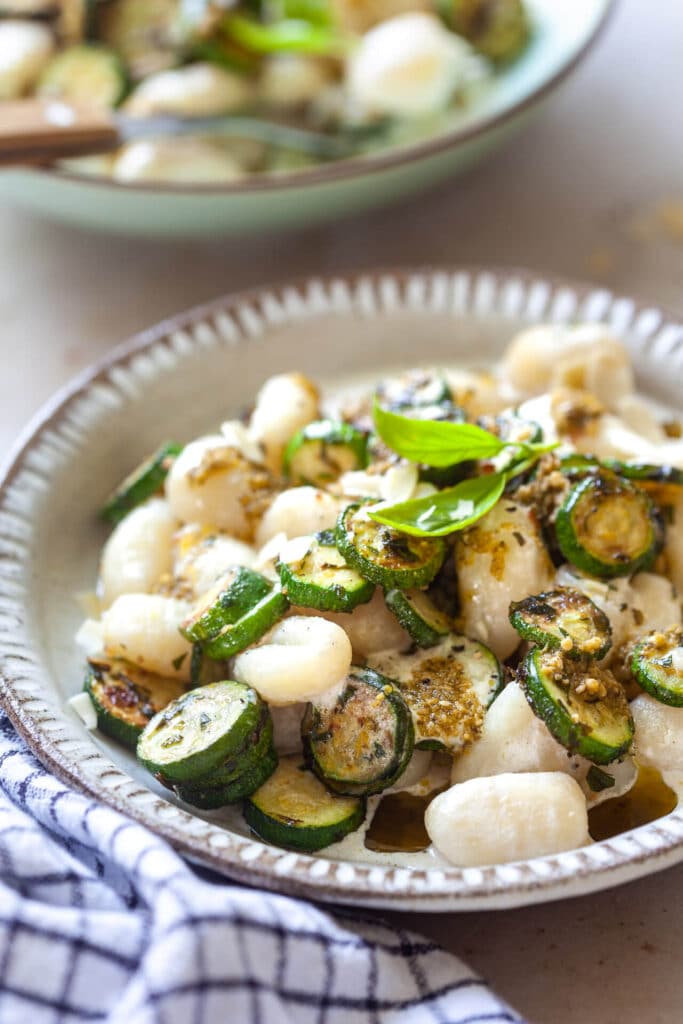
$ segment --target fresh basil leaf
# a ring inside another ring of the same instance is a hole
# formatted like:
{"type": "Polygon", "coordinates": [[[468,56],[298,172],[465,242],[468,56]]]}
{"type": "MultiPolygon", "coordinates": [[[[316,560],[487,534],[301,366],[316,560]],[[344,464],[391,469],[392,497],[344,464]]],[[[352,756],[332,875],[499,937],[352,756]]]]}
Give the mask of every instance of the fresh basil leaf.
{"type": "Polygon", "coordinates": [[[377,432],[386,445],[399,455],[411,461],[425,464],[434,467],[441,467],[455,465],[464,461],[494,457],[507,447],[506,443],[484,429],[472,424],[413,419],[384,409],[375,401],[374,410],[374,421],[377,432]]]}
{"type": "Polygon", "coordinates": [[[502,495],[506,482],[506,475],[494,473],[466,480],[452,487],[422,498],[414,499],[370,511],[369,515],[373,520],[412,536],[442,536],[462,529],[474,523],[494,507],[502,495]]]}

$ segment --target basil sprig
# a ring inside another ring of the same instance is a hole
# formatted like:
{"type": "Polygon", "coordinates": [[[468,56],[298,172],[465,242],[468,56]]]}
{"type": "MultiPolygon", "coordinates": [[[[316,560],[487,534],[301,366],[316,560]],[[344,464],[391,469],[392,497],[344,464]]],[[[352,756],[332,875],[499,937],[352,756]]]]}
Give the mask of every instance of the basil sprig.
{"type": "Polygon", "coordinates": [[[377,432],[386,445],[399,455],[411,461],[435,467],[453,466],[466,461],[493,459],[502,454],[510,456],[504,468],[467,479],[452,487],[438,491],[431,495],[382,507],[368,513],[373,520],[413,536],[441,536],[463,529],[477,521],[493,508],[500,499],[509,480],[530,468],[542,454],[552,450],[557,445],[504,441],[482,428],[472,424],[414,419],[383,409],[375,402],[374,421],[377,432]]]}
{"type": "Polygon", "coordinates": [[[372,519],[406,534],[431,537],[442,536],[469,526],[494,507],[502,495],[506,484],[507,473],[492,473],[486,475],[465,480],[454,486],[424,497],[382,507],[369,513],[372,519]]]}
{"type": "Polygon", "coordinates": [[[386,445],[399,455],[411,461],[422,463],[434,467],[444,467],[475,459],[493,458],[505,449],[506,443],[482,428],[472,424],[442,421],[414,419],[384,409],[375,401],[373,416],[376,430],[386,445]]]}

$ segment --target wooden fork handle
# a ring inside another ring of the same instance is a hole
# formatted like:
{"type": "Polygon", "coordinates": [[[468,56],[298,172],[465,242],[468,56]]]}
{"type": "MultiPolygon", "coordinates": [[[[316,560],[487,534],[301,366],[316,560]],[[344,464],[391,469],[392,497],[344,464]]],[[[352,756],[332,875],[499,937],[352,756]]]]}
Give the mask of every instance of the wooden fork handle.
{"type": "Polygon", "coordinates": [[[120,142],[119,133],[113,120],[107,112],[78,106],[56,99],[31,99],[0,103],[0,166],[48,163],[61,158],[93,154],[114,149],[120,142]]]}

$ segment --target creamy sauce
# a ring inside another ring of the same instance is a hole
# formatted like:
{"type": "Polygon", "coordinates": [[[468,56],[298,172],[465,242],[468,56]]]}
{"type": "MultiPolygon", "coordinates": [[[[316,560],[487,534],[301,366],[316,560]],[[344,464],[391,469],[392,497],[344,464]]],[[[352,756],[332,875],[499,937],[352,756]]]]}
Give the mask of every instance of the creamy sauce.
{"type": "Polygon", "coordinates": [[[648,823],[664,816],[674,810],[678,802],[677,794],[663,779],[659,771],[649,767],[640,767],[635,784],[628,792],[619,798],[608,800],[596,807],[589,810],[589,831],[592,838],[597,841],[610,838],[626,831],[648,823]]]}

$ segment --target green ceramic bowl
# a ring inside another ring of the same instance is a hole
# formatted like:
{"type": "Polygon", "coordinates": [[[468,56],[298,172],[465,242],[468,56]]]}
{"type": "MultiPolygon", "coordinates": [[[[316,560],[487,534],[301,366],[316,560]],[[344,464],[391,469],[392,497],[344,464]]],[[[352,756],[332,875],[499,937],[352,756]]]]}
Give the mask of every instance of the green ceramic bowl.
{"type": "Polygon", "coordinates": [[[357,158],[274,176],[252,177],[226,185],[128,185],[62,170],[5,171],[0,174],[0,196],[49,216],[83,227],[139,236],[217,236],[295,228],[376,207],[398,199],[465,170],[502,143],[539,109],[554,88],[575,68],[601,30],[616,0],[526,0],[535,27],[532,41],[521,58],[498,74],[490,87],[466,111],[455,112],[446,128],[422,141],[399,145],[357,158]]]}

